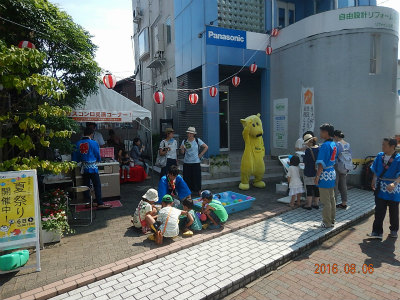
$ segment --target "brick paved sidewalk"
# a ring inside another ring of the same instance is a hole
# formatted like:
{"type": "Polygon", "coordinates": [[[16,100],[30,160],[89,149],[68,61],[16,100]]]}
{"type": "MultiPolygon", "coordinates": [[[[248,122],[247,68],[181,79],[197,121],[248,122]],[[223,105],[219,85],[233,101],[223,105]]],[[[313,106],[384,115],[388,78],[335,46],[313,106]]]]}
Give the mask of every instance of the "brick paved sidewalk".
{"type": "Polygon", "coordinates": [[[202,243],[133,268],[116,275],[95,282],[55,297],[54,300],[67,299],[150,299],[219,299],[264,274],[270,271],[326,238],[332,236],[371,212],[374,206],[373,196],[368,192],[354,189],[349,192],[350,210],[338,210],[336,228],[327,229],[313,228],[321,219],[321,210],[308,211],[297,209],[245,228],[202,243]]]}
{"type": "Polygon", "coordinates": [[[388,216],[384,225],[385,235],[383,241],[367,239],[366,233],[370,232],[374,218],[373,216],[355,225],[336,236],[326,241],[321,245],[303,254],[279,269],[261,278],[242,289],[228,296],[225,300],[285,299],[285,300],[314,299],[400,299],[400,292],[399,272],[400,268],[400,251],[399,240],[388,237],[389,227],[388,216]],[[338,274],[315,274],[315,264],[338,264],[338,274]],[[362,268],[364,264],[368,265],[372,264],[374,269],[372,274],[364,274],[362,268]],[[354,274],[346,273],[344,269],[347,264],[355,264],[356,269],[354,274]]]}
{"type": "MultiPolygon", "coordinates": [[[[81,273],[89,272],[94,269],[103,267],[153,249],[158,249],[154,242],[148,241],[145,236],[131,227],[130,218],[141,197],[150,186],[135,184],[121,185],[121,199],[122,207],[97,212],[97,217],[90,227],[75,227],[77,233],[63,238],[60,243],[47,246],[41,252],[41,262],[42,272],[36,272],[29,269],[0,276],[0,299],[30,291],[63,280],[67,280],[74,276],[80,277],[81,273]]],[[[261,213],[274,211],[279,208],[289,209],[284,205],[275,201],[281,196],[274,194],[275,186],[270,183],[266,189],[252,189],[245,194],[257,197],[252,208],[241,213],[234,214],[229,217],[228,225],[240,220],[246,221],[250,217],[261,213]]],[[[32,253],[28,264],[33,264],[36,260],[36,254],[32,253]]],[[[178,236],[172,244],[176,244],[183,239],[178,236]]],[[[237,188],[230,190],[240,192],[237,188]]],[[[225,189],[216,192],[226,191],[225,189]]]]}

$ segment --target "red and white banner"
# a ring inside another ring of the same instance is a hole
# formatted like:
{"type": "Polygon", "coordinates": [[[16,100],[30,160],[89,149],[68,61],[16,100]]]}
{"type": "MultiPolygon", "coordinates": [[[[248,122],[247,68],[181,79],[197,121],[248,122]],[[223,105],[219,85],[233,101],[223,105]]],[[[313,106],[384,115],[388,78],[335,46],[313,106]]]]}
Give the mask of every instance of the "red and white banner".
{"type": "Polygon", "coordinates": [[[118,122],[118,123],[125,122],[132,122],[133,120],[132,112],[126,111],[117,112],[117,111],[110,112],[102,111],[75,110],[71,112],[69,116],[73,119],[78,122],[111,122],[109,123],[118,122]]]}

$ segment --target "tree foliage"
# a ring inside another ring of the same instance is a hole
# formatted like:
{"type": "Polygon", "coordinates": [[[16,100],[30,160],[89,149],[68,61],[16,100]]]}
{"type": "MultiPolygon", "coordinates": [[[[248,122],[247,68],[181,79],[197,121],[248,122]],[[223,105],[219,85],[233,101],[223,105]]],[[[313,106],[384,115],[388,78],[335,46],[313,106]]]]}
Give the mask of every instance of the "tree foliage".
{"type": "Polygon", "coordinates": [[[77,124],[68,115],[73,107],[79,104],[88,95],[96,91],[98,78],[100,70],[93,58],[96,47],[91,41],[88,33],[72,21],[71,17],[46,0],[2,0],[0,4],[0,16],[6,16],[9,20],[29,26],[34,31],[0,20],[0,171],[30,169],[39,169],[39,171],[58,173],[71,169],[75,164],[69,162],[57,163],[52,161],[54,149],[59,149],[61,153],[71,153],[72,149],[70,138],[73,132],[77,130],[77,124]],[[22,40],[27,40],[35,44],[36,49],[21,49],[15,46],[22,40]]]}
{"type": "Polygon", "coordinates": [[[34,31],[0,20],[0,38],[8,45],[18,45],[19,42],[25,40],[32,42],[46,57],[39,72],[37,73],[50,76],[64,83],[67,93],[65,98],[56,103],[51,101],[48,103],[53,104],[69,105],[73,107],[83,101],[86,96],[96,91],[96,84],[98,80],[100,69],[93,59],[97,47],[91,42],[91,35],[80,26],[74,22],[70,16],[46,0],[2,0],[0,3],[0,15],[12,21],[26,26],[36,31],[34,31]]]}

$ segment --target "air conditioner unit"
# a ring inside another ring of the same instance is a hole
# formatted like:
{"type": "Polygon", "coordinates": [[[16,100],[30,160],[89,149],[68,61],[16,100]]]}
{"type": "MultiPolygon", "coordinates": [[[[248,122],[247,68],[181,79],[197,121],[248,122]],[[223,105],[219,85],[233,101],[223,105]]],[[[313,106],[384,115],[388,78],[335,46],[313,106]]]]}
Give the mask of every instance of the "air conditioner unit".
{"type": "Polygon", "coordinates": [[[133,11],[133,22],[138,23],[139,23],[142,17],[142,13],[140,7],[136,7],[133,11]]]}
{"type": "Polygon", "coordinates": [[[164,36],[165,27],[164,24],[158,24],[155,30],[154,35],[155,33],[154,40],[154,56],[160,57],[160,55],[162,55],[165,49],[164,36]]]}

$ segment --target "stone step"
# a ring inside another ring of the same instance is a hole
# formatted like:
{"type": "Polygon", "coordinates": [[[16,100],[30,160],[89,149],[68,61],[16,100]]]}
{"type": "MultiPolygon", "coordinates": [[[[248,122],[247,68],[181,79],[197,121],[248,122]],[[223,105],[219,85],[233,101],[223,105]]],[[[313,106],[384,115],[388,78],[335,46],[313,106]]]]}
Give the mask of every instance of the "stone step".
{"type": "MultiPolygon", "coordinates": [[[[237,186],[239,185],[241,180],[240,176],[236,176],[234,177],[228,177],[216,179],[203,180],[202,183],[202,189],[214,189],[218,188],[218,189],[237,186]]],[[[283,178],[283,172],[281,173],[266,173],[263,178],[265,180],[269,182],[276,182],[276,183],[280,182],[283,178]]]]}

